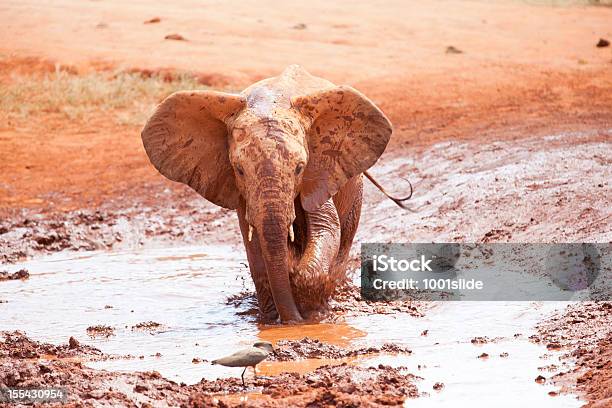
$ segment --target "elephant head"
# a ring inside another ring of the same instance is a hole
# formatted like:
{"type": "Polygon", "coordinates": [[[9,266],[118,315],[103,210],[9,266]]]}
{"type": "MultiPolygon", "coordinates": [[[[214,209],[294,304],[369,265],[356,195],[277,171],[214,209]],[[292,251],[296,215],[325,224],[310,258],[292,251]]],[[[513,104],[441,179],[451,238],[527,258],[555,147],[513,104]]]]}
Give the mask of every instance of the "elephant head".
{"type": "Polygon", "coordinates": [[[294,300],[289,279],[288,246],[293,239],[294,203],[300,204],[306,212],[315,211],[341,188],[350,179],[372,166],[384,151],[392,131],[390,123],[381,111],[363,95],[349,87],[326,86],[320,89],[303,92],[281,83],[254,84],[240,95],[211,91],[176,92],[159,105],[142,131],[143,145],[153,165],[169,179],[187,184],[212,203],[230,209],[242,207],[249,226],[249,236],[255,231],[260,244],[267,272],[267,278],[276,309],[282,321],[300,321],[301,317],[294,300]]]}

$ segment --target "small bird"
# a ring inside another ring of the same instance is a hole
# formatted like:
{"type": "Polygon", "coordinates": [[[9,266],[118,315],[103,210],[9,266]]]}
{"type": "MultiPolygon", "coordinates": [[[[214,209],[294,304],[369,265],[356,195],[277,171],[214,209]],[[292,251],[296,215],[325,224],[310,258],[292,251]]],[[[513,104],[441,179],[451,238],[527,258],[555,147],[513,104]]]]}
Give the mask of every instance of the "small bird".
{"type": "Polygon", "coordinates": [[[276,354],[272,344],[266,341],[258,341],[253,344],[253,346],[236,352],[228,356],[217,359],[212,361],[211,364],[215,365],[216,364],[231,367],[244,367],[241,377],[243,386],[245,385],[244,376],[246,370],[249,366],[253,367],[255,378],[257,378],[256,365],[267,358],[270,353],[276,354]]]}

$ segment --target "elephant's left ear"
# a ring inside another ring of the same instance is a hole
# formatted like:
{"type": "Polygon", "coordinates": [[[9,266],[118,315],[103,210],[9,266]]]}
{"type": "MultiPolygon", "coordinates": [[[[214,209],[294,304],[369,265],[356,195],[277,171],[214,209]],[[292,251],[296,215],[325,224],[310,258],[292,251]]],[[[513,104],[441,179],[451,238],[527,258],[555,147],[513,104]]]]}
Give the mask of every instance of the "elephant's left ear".
{"type": "Polygon", "coordinates": [[[380,109],[366,97],[353,88],[346,86],[339,86],[307,95],[292,98],[292,106],[308,118],[311,125],[307,132],[310,157],[303,178],[301,193],[301,201],[305,211],[314,211],[332,196],[351,178],[365,171],[375,163],[384,151],[392,133],[392,125],[380,109]]]}

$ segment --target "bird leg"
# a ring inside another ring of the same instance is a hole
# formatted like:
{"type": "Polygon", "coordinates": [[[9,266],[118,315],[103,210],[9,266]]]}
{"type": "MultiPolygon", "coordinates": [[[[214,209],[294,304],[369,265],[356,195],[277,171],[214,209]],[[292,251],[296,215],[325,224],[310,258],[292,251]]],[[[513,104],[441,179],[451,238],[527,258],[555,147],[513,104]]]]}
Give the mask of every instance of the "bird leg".
{"type": "Polygon", "coordinates": [[[245,384],[244,375],[247,369],[247,367],[245,367],[241,375],[242,383],[243,386],[247,386],[245,384]]]}
{"type": "Polygon", "coordinates": [[[254,364],[253,368],[254,374],[254,378],[257,379],[256,367],[254,364]]]}

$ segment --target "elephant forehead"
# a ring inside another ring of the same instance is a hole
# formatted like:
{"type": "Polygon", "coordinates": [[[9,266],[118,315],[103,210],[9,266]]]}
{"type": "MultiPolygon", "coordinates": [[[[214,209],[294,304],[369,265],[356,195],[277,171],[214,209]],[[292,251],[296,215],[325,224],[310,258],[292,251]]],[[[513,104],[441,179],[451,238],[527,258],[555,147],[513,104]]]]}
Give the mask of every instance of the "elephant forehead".
{"type": "Polygon", "coordinates": [[[278,160],[284,162],[291,162],[307,159],[307,152],[305,144],[291,137],[275,136],[268,134],[254,134],[235,144],[237,148],[235,153],[241,156],[249,158],[253,162],[257,162],[264,159],[278,160]]]}
{"type": "Polygon", "coordinates": [[[305,135],[304,129],[300,121],[293,112],[283,111],[277,109],[271,115],[263,116],[253,115],[250,111],[245,111],[234,123],[232,131],[232,137],[239,143],[248,142],[257,138],[266,140],[267,139],[282,141],[283,140],[287,141],[292,140],[303,143],[305,135]]]}

